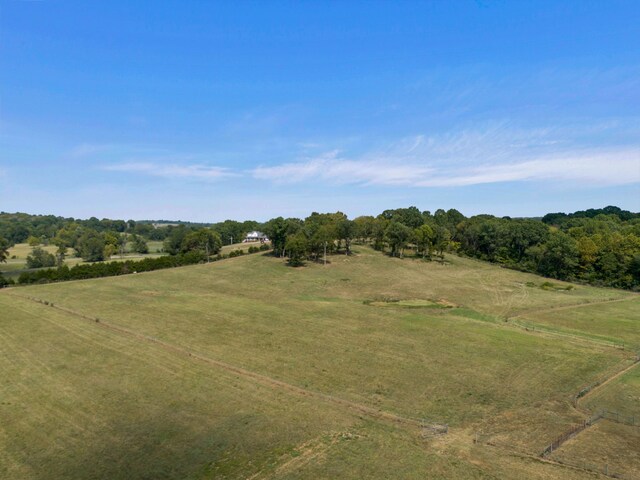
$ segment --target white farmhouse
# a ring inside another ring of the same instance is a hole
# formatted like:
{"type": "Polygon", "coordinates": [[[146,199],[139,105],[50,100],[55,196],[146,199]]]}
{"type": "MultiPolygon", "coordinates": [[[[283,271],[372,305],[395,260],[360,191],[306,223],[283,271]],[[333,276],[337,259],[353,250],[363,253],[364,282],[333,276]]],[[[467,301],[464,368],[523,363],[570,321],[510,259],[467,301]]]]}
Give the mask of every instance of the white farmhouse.
{"type": "Polygon", "coordinates": [[[269,241],[269,240],[265,234],[261,232],[257,231],[253,231],[248,233],[243,241],[244,243],[251,242],[258,242],[258,241],[262,243],[269,241]]]}

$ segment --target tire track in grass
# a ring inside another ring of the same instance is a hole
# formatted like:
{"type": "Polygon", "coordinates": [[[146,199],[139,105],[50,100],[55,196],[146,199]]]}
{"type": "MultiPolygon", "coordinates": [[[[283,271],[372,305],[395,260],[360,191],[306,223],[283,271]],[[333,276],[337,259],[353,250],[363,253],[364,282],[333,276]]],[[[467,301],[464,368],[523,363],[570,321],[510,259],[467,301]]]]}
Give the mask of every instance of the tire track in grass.
{"type": "Polygon", "coordinates": [[[38,298],[8,292],[7,295],[37,303],[94,323],[99,327],[132,337],[138,340],[155,344],[173,353],[186,356],[199,361],[251,380],[269,388],[282,390],[303,397],[318,399],[341,407],[376,420],[417,430],[430,430],[436,433],[447,433],[448,426],[441,424],[428,424],[418,419],[409,418],[393,413],[373,408],[356,402],[320,392],[310,390],[234,365],[194,352],[184,347],[172,344],[151,336],[108,322],[56,304],[50,303],[38,298]]]}
{"type": "Polygon", "coordinates": [[[622,298],[609,299],[566,305],[557,306],[544,309],[530,309],[509,317],[509,319],[514,319],[536,314],[541,314],[558,311],[567,310],[598,305],[621,302],[636,300],[640,297],[638,294],[631,294],[622,298]]]}

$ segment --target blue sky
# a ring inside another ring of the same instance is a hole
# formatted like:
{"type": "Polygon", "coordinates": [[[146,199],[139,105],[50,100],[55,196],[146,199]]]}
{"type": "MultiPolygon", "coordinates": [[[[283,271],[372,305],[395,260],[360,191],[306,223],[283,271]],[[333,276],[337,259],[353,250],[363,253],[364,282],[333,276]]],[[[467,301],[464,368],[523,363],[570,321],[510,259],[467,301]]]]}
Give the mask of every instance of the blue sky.
{"type": "Polygon", "coordinates": [[[88,217],[217,221],[228,218],[265,220],[274,216],[306,216],[312,211],[343,211],[353,216],[409,205],[425,210],[456,208],[466,214],[529,216],[615,204],[625,209],[640,209],[640,1],[580,1],[288,2],[93,2],[0,0],[0,210],[88,217]]]}

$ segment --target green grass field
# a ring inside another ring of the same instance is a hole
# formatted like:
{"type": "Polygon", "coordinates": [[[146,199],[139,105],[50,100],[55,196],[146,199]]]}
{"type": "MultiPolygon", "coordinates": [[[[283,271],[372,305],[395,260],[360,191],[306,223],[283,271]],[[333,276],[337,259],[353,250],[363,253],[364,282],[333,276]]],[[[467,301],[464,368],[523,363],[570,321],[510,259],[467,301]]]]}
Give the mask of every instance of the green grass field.
{"type": "MultiPolygon", "coordinates": [[[[458,257],[448,257],[445,264],[389,258],[366,247],[356,247],[354,256],[331,256],[329,265],[310,264],[294,270],[275,257],[259,254],[207,264],[119,277],[15,288],[0,292],[0,389],[0,466],[0,478],[423,478],[584,478],[585,473],[532,459],[554,438],[585,416],[571,405],[573,396],[582,388],[631,364],[633,353],[592,341],[592,334],[619,338],[622,323],[639,317],[637,294],[578,285],[572,290],[539,288],[546,279],[458,257]],[[551,324],[552,312],[579,312],[597,319],[597,331],[576,320],[568,326],[551,324]],[[520,328],[509,319],[519,315],[531,322],[572,329],[573,336],[520,328]],[[425,440],[413,419],[449,424],[449,435],[425,440]],[[53,303],[54,307],[28,300],[26,296],[53,303]]],[[[629,399],[613,388],[626,374],[592,395],[610,395],[623,405],[629,399]]],[[[623,338],[634,336],[632,323],[623,338]]]]}

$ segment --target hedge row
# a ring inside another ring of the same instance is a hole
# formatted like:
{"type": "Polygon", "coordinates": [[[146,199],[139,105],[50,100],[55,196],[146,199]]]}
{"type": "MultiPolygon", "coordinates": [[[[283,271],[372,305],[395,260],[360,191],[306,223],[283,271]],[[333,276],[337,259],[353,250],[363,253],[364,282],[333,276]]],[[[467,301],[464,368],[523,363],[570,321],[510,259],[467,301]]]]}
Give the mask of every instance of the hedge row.
{"type": "MultiPolygon", "coordinates": [[[[203,263],[207,261],[206,255],[198,250],[187,253],[153,258],[147,258],[137,261],[129,260],[122,262],[106,262],[87,264],[81,264],[70,267],[64,265],[54,269],[44,269],[31,272],[23,272],[18,279],[18,284],[36,284],[96,278],[130,274],[203,263]]],[[[209,261],[216,261],[245,254],[242,250],[236,250],[227,255],[218,255],[214,257],[210,257],[209,261]]],[[[250,249],[250,253],[268,250],[268,245],[260,248],[255,247],[250,249]]]]}

